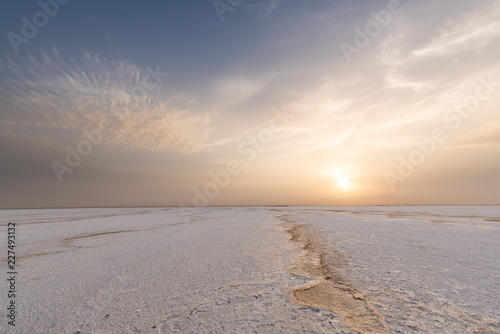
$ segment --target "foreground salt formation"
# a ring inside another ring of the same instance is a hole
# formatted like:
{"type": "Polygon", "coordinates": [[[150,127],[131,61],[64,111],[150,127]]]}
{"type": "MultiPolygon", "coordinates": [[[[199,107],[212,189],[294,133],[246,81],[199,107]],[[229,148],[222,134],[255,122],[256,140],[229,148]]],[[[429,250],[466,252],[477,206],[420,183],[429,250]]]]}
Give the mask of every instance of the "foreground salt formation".
{"type": "MultiPolygon", "coordinates": [[[[0,210],[4,230],[8,221],[17,221],[19,290],[16,328],[9,327],[4,319],[0,324],[1,333],[342,333],[376,332],[443,333],[500,333],[500,267],[500,207],[286,207],[280,208],[208,208],[185,211],[174,208],[81,209],[47,210],[0,210]]],[[[1,280],[0,289],[7,291],[7,280],[1,280]]],[[[6,320],[6,310],[3,306],[0,315],[6,320]]]]}

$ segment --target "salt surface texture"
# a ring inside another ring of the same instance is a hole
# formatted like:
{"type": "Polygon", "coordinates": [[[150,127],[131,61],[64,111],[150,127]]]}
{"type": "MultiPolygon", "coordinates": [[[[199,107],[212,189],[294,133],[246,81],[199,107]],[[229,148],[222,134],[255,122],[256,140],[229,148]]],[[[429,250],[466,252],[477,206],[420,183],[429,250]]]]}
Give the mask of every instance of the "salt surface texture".
{"type": "Polygon", "coordinates": [[[6,279],[7,221],[16,221],[17,248],[16,327],[7,325],[7,280],[0,279],[1,311],[0,333],[350,333],[373,332],[428,333],[500,333],[500,207],[312,207],[268,208],[202,208],[186,213],[176,208],[72,209],[50,210],[0,210],[2,230],[3,274],[6,279]]]}

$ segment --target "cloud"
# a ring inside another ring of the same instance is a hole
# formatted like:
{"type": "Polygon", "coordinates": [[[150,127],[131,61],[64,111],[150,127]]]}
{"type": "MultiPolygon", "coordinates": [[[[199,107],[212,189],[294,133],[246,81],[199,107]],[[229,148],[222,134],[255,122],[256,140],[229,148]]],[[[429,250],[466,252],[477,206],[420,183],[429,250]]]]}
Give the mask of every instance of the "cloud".
{"type": "Polygon", "coordinates": [[[209,114],[191,111],[191,106],[196,102],[189,96],[164,94],[160,88],[150,89],[158,85],[147,72],[123,59],[111,61],[89,52],[84,52],[78,61],[65,62],[56,49],[50,54],[43,53],[39,58],[30,56],[22,60],[18,58],[1,62],[0,69],[4,75],[0,83],[0,112],[2,119],[1,132],[14,129],[18,136],[25,134],[64,145],[69,144],[61,142],[61,136],[67,135],[69,130],[73,135],[81,136],[82,130],[96,130],[104,119],[111,120],[115,129],[105,144],[135,149],[166,150],[188,153],[200,150],[211,134],[209,114]]]}
{"type": "Polygon", "coordinates": [[[113,134],[110,142],[115,145],[123,145],[132,149],[165,150],[188,153],[201,150],[211,133],[210,122],[210,116],[207,114],[193,115],[187,110],[175,110],[169,109],[167,103],[162,103],[150,107],[135,111],[129,120],[123,122],[113,134]]]}
{"type": "Polygon", "coordinates": [[[455,27],[450,30],[442,31],[440,35],[432,40],[429,44],[422,48],[418,49],[412,51],[412,55],[416,58],[438,56],[445,56],[451,54],[476,50],[484,47],[500,37],[500,22],[495,21],[488,23],[483,21],[479,26],[475,20],[466,24],[460,23],[459,27],[455,27]]]}
{"type": "Polygon", "coordinates": [[[434,93],[438,90],[446,89],[459,83],[469,79],[471,73],[477,72],[481,69],[492,71],[491,67],[496,61],[496,57],[500,35],[500,5],[493,1],[486,1],[480,5],[464,2],[429,4],[430,8],[434,8],[434,13],[426,13],[424,8],[415,8],[411,13],[407,12],[397,21],[393,23],[394,27],[390,36],[386,38],[382,44],[382,49],[378,58],[380,64],[384,69],[385,87],[389,89],[411,89],[418,93],[434,93]],[[414,20],[418,15],[427,15],[428,19],[424,21],[414,20]],[[441,13],[445,8],[447,13],[441,13]]]}
{"type": "Polygon", "coordinates": [[[486,125],[479,129],[474,130],[455,142],[452,147],[456,148],[467,147],[485,148],[500,149],[500,122],[496,121],[486,125]]]}
{"type": "Polygon", "coordinates": [[[224,78],[214,82],[213,96],[217,96],[217,107],[221,109],[228,109],[236,107],[246,101],[257,93],[263,88],[263,83],[258,80],[251,80],[243,78],[224,78]]]}

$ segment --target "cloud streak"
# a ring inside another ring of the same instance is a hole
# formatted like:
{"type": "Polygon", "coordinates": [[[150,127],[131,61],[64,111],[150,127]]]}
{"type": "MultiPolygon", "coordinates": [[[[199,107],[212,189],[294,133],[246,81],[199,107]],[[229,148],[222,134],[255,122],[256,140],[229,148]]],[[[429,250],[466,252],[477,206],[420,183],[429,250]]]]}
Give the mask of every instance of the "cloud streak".
{"type": "Polygon", "coordinates": [[[111,61],[88,52],[83,53],[80,63],[67,63],[55,49],[52,55],[42,53],[41,60],[31,56],[22,61],[7,61],[2,63],[2,71],[9,73],[1,83],[2,96],[1,100],[2,131],[15,128],[18,135],[40,133],[39,139],[44,140],[51,139],[53,143],[64,145],[58,138],[58,133],[63,134],[69,130],[75,133],[98,128],[103,119],[110,119],[116,129],[109,140],[104,144],[134,149],[167,150],[188,153],[200,150],[211,134],[209,113],[200,113],[189,110],[194,101],[186,96],[169,94],[156,89],[139,96],[134,88],[152,81],[141,69],[125,60],[111,61]]]}

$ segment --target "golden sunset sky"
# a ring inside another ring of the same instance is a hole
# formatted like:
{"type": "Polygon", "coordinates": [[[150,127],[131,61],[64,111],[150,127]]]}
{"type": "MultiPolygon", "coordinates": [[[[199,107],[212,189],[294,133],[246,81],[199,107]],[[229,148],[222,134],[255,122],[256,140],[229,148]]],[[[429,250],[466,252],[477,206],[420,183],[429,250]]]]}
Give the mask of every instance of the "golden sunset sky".
{"type": "Polygon", "coordinates": [[[0,51],[0,204],[1,208],[29,207],[219,205],[309,205],[500,204],[500,3],[496,1],[268,1],[232,1],[236,4],[188,1],[105,2],[92,1],[58,4],[57,12],[44,23],[36,13],[45,10],[33,0],[2,5],[0,25],[4,37],[0,51]]]}

